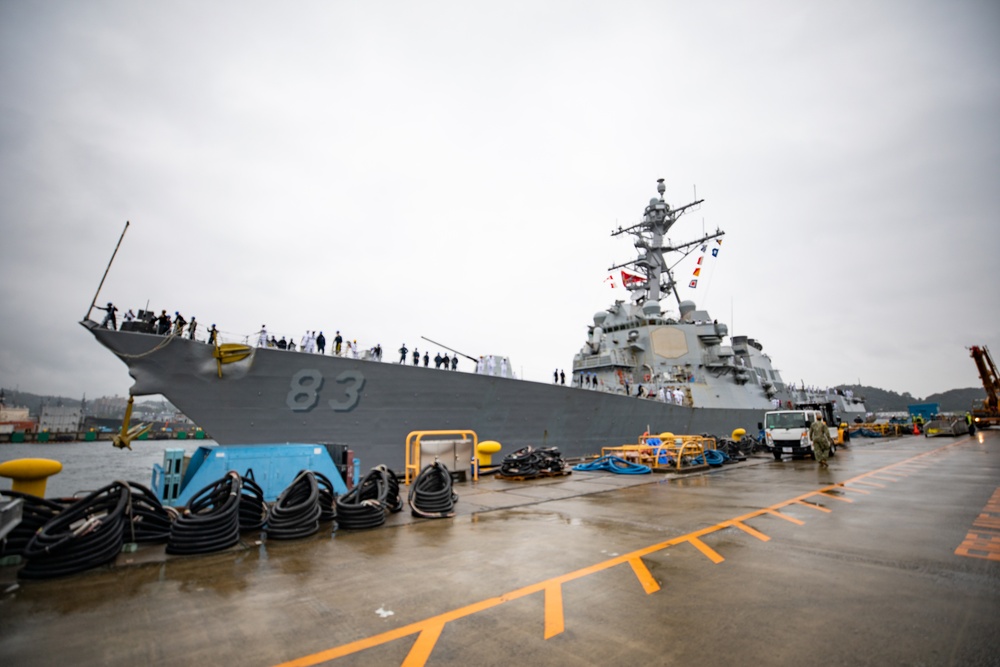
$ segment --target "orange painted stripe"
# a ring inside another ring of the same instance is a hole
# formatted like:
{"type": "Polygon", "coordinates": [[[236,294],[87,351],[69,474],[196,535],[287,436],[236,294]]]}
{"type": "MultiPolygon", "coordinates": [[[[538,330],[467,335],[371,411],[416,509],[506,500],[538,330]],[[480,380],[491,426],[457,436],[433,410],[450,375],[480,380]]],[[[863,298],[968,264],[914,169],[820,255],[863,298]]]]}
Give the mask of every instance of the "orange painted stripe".
{"type": "Polygon", "coordinates": [[[733,520],[730,524],[738,528],[762,541],[769,541],[770,537],[739,521],[733,520]]]}
{"type": "Polygon", "coordinates": [[[660,590],[660,586],[651,573],[646,565],[641,558],[633,558],[628,561],[632,568],[636,576],[642,585],[646,594],[650,594],[660,590]]]}
{"type": "Polygon", "coordinates": [[[838,485],[840,489],[847,490],[863,494],[868,495],[872,492],[866,490],[853,488],[842,484],[843,485],[838,485]]]}
{"type": "Polygon", "coordinates": [[[872,482],[864,480],[854,480],[848,483],[857,484],[863,484],[869,486],[880,488],[885,488],[885,485],[872,482]]]}
{"type": "Polygon", "coordinates": [[[562,592],[562,587],[560,583],[551,583],[545,587],[545,600],[544,604],[545,610],[545,620],[544,639],[548,639],[562,633],[565,627],[562,592]]]}
{"type": "Polygon", "coordinates": [[[980,528],[995,529],[1000,530],[1000,516],[993,516],[989,514],[980,514],[978,518],[973,522],[973,526],[980,528]]]}
{"type": "Polygon", "coordinates": [[[444,623],[427,624],[423,631],[419,634],[416,641],[402,664],[403,667],[423,667],[426,663],[434,647],[444,628],[444,623]]]}
{"type": "Polygon", "coordinates": [[[970,530],[963,541],[955,551],[956,555],[1000,561],[1000,507],[1000,488],[998,488],[987,502],[983,512],[979,514],[973,522],[974,530],[970,530]]]}
{"type": "Polygon", "coordinates": [[[855,502],[853,500],[845,497],[839,496],[831,492],[833,490],[826,489],[821,491],[819,495],[823,495],[825,497],[838,500],[844,502],[851,503],[855,502]]]}
{"type": "Polygon", "coordinates": [[[695,537],[691,537],[687,540],[690,543],[716,564],[723,562],[724,558],[719,554],[705,544],[699,539],[695,537]]]}
{"type": "Polygon", "coordinates": [[[790,516],[782,513],[777,510],[770,510],[769,513],[773,515],[799,525],[804,525],[805,522],[790,516]]]}
{"type": "Polygon", "coordinates": [[[833,511],[828,508],[822,506],[815,503],[804,500],[799,500],[798,503],[811,508],[824,512],[829,513],[833,511]]]}

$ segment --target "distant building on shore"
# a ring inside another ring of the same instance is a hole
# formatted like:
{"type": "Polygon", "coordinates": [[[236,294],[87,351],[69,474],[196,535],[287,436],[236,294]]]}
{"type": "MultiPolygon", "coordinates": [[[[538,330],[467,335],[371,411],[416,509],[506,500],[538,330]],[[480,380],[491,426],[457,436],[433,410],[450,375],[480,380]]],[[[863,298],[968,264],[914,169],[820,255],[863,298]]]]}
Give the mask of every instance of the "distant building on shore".
{"type": "Polygon", "coordinates": [[[39,419],[39,430],[54,433],[75,433],[79,431],[82,418],[82,409],[78,406],[55,406],[43,405],[39,419]]]}

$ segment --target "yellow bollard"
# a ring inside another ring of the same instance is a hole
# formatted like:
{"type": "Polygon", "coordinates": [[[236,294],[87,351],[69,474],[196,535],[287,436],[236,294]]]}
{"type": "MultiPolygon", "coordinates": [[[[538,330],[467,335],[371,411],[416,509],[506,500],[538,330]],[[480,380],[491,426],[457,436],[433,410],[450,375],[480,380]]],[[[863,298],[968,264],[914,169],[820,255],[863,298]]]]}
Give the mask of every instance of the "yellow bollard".
{"type": "Polygon", "coordinates": [[[478,444],[476,455],[480,466],[491,466],[492,455],[498,453],[501,449],[501,444],[496,441],[483,441],[478,444]]]}
{"type": "Polygon", "coordinates": [[[8,461],[0,464],[0,477],[12,478],[12,491],[33,495],[37,497],[44,498],[48,476],[61,472],[63,465],[58,461],[41,458],[27,458],[8,461]]]}

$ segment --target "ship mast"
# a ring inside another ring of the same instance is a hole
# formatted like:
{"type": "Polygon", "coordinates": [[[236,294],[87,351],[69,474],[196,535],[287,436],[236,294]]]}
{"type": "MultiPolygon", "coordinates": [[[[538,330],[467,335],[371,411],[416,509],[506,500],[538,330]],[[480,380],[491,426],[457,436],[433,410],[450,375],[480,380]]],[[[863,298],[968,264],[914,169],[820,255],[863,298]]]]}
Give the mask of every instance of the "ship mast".
{"type": "Polygon", "coordinates": [[[702,244],[708,240],[725,235],[720,229],[699,239],[678,245],[664,245],[665,236],[683,213],[705,201],[700,199],[674,210],[664,199],[665,188],[664,179],[657,180],[659,197],[651,199],[645,210],[642,221],[630,227],[612,232],[612,236],[628,233],[635,237],[634,245],[639,251],[638,257],[634,260],[611,267],[609,271],[625,267],[633,267],[636,272],[645,275],[645,280],[626,284],[627,289],[641,294],[633,298],[639,303],[658,303],[666,293],[673,293],[679,305],[681,300],[671,267],[665,262],[665,253],[682,252],[686,249],[702,244]]]}

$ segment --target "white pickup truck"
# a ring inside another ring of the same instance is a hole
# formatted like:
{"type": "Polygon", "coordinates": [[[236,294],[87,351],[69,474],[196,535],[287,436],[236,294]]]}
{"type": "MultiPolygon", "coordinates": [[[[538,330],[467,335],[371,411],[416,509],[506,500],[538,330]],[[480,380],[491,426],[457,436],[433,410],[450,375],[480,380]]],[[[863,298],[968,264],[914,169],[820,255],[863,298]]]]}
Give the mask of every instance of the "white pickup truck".
{"type": "MultiPolygon", "coordinates": [[[[823,418],[823,413],[817,409],[791,409],[787,410],[771,411],[765,414],[764,426],[767,444],[771,449],[775,459],[780,461],[783,455],[789,455],[793,458],[802,458],[813,455],[813,444],[809,434],[810,425],[816,420],[823,418]]],[[[829,429],[831,444],[838,441],[838,426],[833,424],[829,429]]],[[[830,455],[835,455],[836,445],[832,444],[830,455]]]]}

